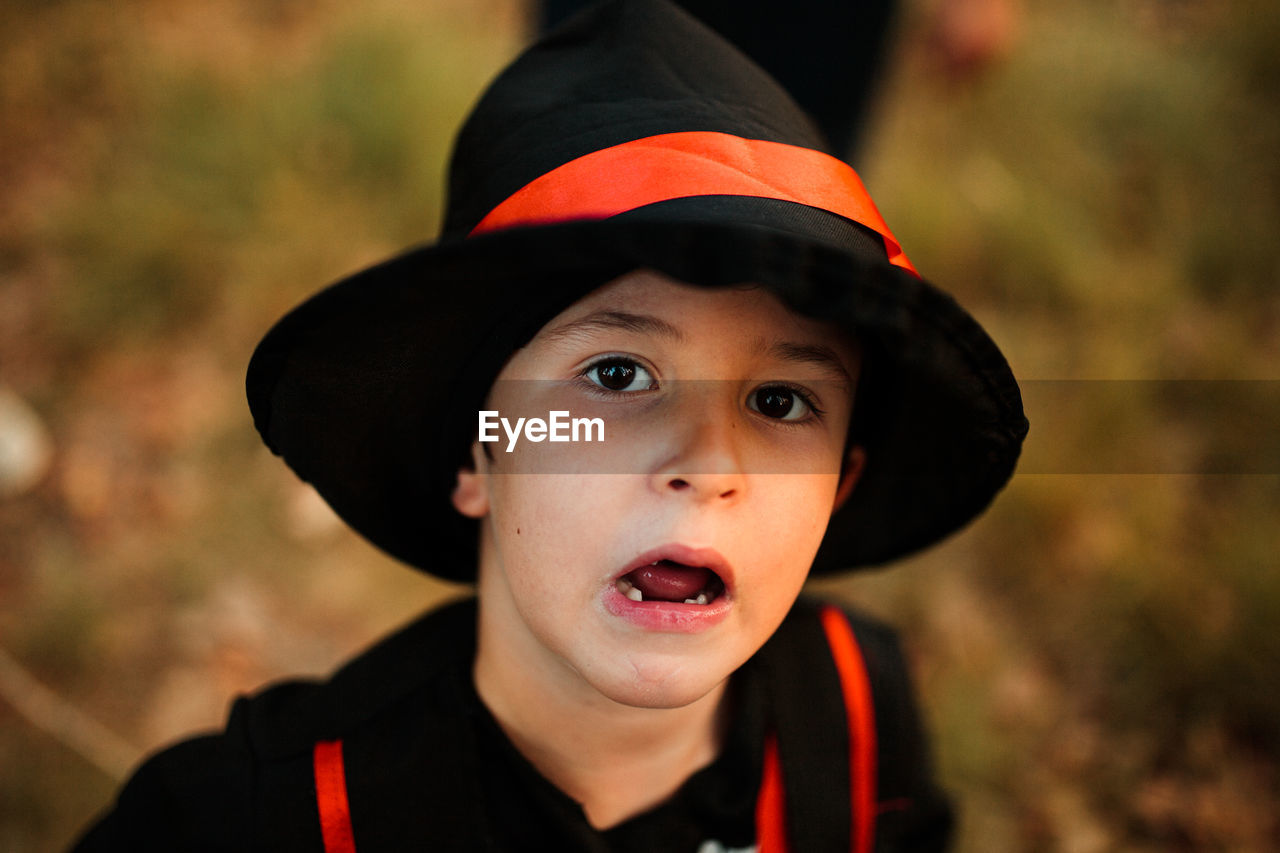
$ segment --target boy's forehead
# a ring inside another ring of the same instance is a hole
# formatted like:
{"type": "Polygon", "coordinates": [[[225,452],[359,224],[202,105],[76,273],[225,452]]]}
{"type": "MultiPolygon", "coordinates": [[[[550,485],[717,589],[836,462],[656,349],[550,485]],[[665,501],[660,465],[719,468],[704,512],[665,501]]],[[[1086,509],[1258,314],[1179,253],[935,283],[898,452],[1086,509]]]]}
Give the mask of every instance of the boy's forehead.
{"type": "Polygon", "coordinates": [[[745,371],[740,378],[756,376],[759,371],[801,369],[810,380],[835,382],[851,394],[862,369],[861,350],[854,336],[843,333],[832,323],[804,316],[789,309],[765,287],[752,283],[723,287],[704,287],[683,283],[655,271],[637,270],[602,285],[554,317],[526,344],[515,352],[498,378],[529,378],[548,365],[567,358],[574,360],[618,348],[636,355],[698,359],[684,366],[697,376],[705,370],[718,375],[725,369],[745,371]]]}
{"type": "Polygon", "coordinates": [[[534,340],[551,342],[613,329],[661,338],[680,343],[699,334],[699,312],[713,312],[717,317],[740,322],[748,335],[755,335],[761,348],[784,342],[793,349],[807,345],[832,347],[853,363],[857,361],[857,346],[852,336],[831,323],[802,315],[792,310],[763,286],[748,281],[734,286],[711,288],[684,283],[652,270],[640,269],[624,275],[605,284],[578,300],[544,325],[534,340]]]}

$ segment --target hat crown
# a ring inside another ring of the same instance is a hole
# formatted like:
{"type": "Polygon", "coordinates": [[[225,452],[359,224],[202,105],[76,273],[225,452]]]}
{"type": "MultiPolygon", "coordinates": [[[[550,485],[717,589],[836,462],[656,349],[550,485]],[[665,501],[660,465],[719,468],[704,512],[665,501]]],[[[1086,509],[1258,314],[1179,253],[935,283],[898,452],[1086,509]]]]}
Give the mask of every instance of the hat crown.
{"type": "Polygon", "coordinates": [[[533,180],[572,160],[598,150],[654,135],[692,131],[710,131],[828,151],[829,147],[811,119],[767,72],[714,32],[668,0],[609,0],[580,13],[527,50],[490,85],[457,136],[450,168],[448,205],[442,239],[464,238],[494,207],[533,180]]]}

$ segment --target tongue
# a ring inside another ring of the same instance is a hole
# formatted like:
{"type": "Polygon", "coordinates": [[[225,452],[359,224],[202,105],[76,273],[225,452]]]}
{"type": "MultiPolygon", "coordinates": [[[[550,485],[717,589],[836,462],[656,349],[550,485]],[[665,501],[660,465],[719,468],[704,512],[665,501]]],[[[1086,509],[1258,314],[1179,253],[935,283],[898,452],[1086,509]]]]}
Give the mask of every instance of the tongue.
{"type": "Polygon", "coordinates": [[[712,572],[704,567],[691,567],[662,560],[656,565],[643,567],[628,574],[627,579],[642,592],[645,600],[683,601],[690,598],[695,598],[707,585],[713,576],[712,572]]]}

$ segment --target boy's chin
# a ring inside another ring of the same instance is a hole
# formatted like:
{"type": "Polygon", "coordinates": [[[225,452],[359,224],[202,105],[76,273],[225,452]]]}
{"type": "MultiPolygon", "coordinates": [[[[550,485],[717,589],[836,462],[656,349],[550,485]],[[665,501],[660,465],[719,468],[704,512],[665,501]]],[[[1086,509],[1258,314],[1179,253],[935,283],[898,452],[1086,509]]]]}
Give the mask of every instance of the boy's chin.
{"type": "Polygon", "coordinates": [[[725,682],[730,673],[692,672],[659,664],[638,664],[632,660],[630,671],[587,680],[605,698],[624,706],[649,709],[675,709],[689,706],[715,693],[725,682]]]}

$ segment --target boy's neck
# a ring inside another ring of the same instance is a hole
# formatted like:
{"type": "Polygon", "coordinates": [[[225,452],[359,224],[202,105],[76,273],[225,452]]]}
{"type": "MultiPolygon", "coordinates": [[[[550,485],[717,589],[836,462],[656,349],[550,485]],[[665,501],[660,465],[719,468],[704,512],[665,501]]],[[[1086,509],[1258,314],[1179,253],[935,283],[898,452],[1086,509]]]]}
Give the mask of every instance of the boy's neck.
{"type": "Polygon", "coordinates": [[[508,630],[485,630],[500,621],[519,618],[503,606],[502,597],[481,595],[478,651],[472,674],[478,694],[517,749],[552,783],[581,805],[590,824],[599,829],[606,829],[650,809],[672,796],[691,774],[711,763],[720,751],[728,713],[725,682],[695,702],[678,708],[640,708],[618,703],[601,694],[564,664],[521,654],[521,643],[510,643],[508,630]]]}

